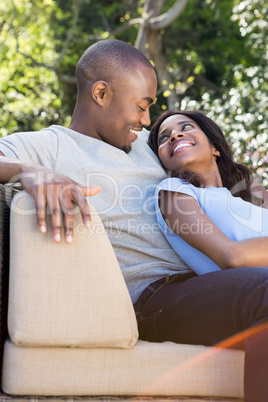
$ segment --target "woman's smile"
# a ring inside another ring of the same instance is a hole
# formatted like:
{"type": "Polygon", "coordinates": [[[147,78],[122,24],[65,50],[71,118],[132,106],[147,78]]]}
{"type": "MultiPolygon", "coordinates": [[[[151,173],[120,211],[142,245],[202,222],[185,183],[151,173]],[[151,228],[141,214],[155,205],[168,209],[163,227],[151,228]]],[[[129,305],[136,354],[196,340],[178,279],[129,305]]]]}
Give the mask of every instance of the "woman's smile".
{"type": "Polygon", "coordinates": [[[171,152],[171,156],[172,156],[177,153],[186,149],[188,149],[194,146],[193,142],[192,142],[185,140],[181,140],[179,141],[178,141],[174,144],[171,152]]]}

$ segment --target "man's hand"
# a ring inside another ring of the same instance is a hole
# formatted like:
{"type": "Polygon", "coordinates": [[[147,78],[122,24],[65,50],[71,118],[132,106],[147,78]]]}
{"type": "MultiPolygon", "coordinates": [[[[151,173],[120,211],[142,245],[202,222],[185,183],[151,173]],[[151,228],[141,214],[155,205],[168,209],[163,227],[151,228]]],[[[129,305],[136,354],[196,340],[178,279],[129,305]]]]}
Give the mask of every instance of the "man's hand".
{"type": "Polygon", "coordinates": [[[46,205],[48,204],[51,213],[52,231],[54,241],[59,242],[61,239],[61,225],[63,222],[64,230],[64,237],[67,244],[72,242],[74,230],[74,207],[73,203],[79,207],[85,227],[89,227],[90,223],[90,212],[86,197],[94,195],[100,192],[100,187],[85,187],[65,176],[61,175],[39,165],[27,164],[21,166],[21,171],[18,176],[23,188],[33,196],[35,203],[39,230],[44,234],[47,230],[45,217],[46,215],[46,205]],[[61,216],[63,216],[63,221],[61,224],[61,216]]]}

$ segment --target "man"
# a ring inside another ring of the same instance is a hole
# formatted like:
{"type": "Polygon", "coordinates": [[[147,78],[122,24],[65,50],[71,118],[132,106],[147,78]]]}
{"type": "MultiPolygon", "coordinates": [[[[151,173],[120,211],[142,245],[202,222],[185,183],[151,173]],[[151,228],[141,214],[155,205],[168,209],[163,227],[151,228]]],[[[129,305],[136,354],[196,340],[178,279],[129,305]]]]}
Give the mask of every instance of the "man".
{"type": "Polygon", "coordinates": [[[76,70],[78,91],[76,104],[69,128],[54,125],[39,132],[20,133],[11,135],[0,140],[0,151],[5,157],[0,157],[0,182],[19,179],[25,189],[33,195],[36,205],[38,224],[41,232],[46,232],[45,211],[46,203],[50,206],[54,241],[60,241],[61,225],[60,210],[64,213],[63,223],[65,230],[65,242],[71,243],[73,235],[73,209],[72,202],[78,204],[86,226],[90,225],[89,219],[90,211],[85,197],[94,195],[91,200],[101,218],[115,251],[134,303],[143,289],[153,281],[171,273],[191,271],[172,250],[159,229],[154,216],[154,190],[159,181],[165,177],[165,173],[154,154],[147,145],[147,135],[141,132],[144,126],[150,125],[149,108],[155,100],[157,81],[155,71],[145,56],[132,46],[118,40],[103,40],[88,48],[79,61],[76,70]]]}

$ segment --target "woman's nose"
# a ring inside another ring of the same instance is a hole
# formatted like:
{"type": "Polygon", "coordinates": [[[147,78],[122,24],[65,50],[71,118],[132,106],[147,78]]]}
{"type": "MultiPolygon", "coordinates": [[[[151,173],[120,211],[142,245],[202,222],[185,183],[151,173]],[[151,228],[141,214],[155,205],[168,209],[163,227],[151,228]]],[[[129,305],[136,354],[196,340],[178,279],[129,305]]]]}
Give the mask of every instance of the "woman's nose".
{"type": "Polygon", "coordinates": [[[185,135],[181,133],[176,131],[177,132],[172,132],[170,136],[169,141],[170,143],[174,142],[177,138],[183,138],[184,136],[185,135]]]}

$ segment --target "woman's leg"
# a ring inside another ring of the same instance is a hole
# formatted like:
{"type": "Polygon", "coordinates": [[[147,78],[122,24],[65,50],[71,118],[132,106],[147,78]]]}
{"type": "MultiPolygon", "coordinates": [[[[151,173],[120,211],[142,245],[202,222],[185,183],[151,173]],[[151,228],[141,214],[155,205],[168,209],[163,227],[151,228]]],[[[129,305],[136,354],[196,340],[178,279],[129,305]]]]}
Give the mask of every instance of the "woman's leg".
{"type": "Polygon", "coordinates": [[[212,345],[220,344],[235,348],[239,345],[225,341],[236,334],[241,333],[245,351],[245,402],[268,402],[268,331],[264,323],[268,323],[268,268],[238,268],[192,277],[183,281],[175,280],[159,288],[144,304],[137,315],[140,337],[142,339],[158,342],[171,341],[178,343],[212,345]],[[259,326],[260,330],[255,332],[251,329],[259,326]],[[246,337],[248,328],[250,336],[246,337]]]}

